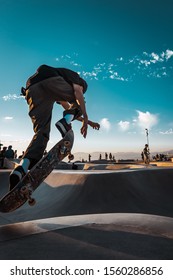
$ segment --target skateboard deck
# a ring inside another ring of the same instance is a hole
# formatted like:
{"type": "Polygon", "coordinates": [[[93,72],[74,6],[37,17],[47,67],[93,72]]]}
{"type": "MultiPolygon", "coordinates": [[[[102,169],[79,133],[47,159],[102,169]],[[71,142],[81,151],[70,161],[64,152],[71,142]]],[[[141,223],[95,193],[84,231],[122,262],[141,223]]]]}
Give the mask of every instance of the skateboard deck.
{"type": "Polygon", "coordinates": [[[31,206],[35,204],[35,199],[31,197],[32,194],[52,171],[56,166],[59,163],[67,156],[73,158],[73,155],[71,155],[71,150],[73,145],[74,139],[74,134],[71,129],[65,136],[65,137],[58,142],[31,170],[27,173],[17,185],[0,200],[0,212],[11,212],[15,210],[20,207],[27,201],[31,206]]]}

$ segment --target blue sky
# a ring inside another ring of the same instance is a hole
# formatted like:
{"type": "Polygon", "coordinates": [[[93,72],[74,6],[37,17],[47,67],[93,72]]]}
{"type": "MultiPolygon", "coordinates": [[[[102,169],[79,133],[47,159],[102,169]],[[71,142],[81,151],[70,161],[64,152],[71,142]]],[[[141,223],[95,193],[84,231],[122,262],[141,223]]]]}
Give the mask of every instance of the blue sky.
{"type": "MultiPolygon", "coordinates": [[[[42,1],[38,0],[33,1],[17,0],[0,0],[0,78],[1,82],[0,91],[0,141],[7,146],[11,144],[19,153],[26,148],[33,135],[32,125],[28,115],[28,109],[25,100],[20,97],[20,88],[25,85],[26,79],[35,72],[39,65],[46,64],[56,67],[66,67],[78,72],[85,78],[89,86],[86,95],[86,102],[89,118],[100,123],[101,127],[99,132],[89,128],[87,138],[83,139],[79,131],[81,123],[75,122],[73,126],[75,134],[74,152],[89,152],[98,151],[117,152],[136,151],[140,153],[146,141],[145,127],[149,130],[150,147],[152,151],[165,151],[173,148],[173,38],[172,34],[173,18],[173,4],[172,0],[157,1],[151,0],[72,0],[61,1],[57,0],[42,1]]],[[[51,135],[48,149],[60,139],[60,135],[54,126],[55,122],[62,117],[62,109],[55,104],[53,113],[51,135]]]]}

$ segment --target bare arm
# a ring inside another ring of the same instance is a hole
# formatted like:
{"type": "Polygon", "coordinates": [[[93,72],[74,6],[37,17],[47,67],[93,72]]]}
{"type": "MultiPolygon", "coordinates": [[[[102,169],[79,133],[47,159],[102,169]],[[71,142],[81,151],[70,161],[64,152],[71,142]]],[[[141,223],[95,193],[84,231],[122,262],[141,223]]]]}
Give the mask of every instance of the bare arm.
{"type": "Polygon", "coordinates": [[[75,84],[73,84],[74,92],[77,103],[79,104],[83,115],[83,121],[82,119],[83,124],[81,130],[81,134],[82,134],[84,138],[86,138],[88,125],[88,117],[87,113],[84,99],[83,94],[83,87],[79,85],[75,84]]]}
{"type": "Polygon", "coordinates": [[[80,105],[83,115],[84,119],[87,115],[86,108],[84,99],[83,94],[83,87],[79,85],[75,84],[73,84],[74,92],[77,103],[80,105]]]}
{"type": "MultiPolygon", "coordinates": [[[[89,125],[94,129],[99,130],[100,128],[100,124],[96,122],[94,122],[90,120],[88,120],[88,125],[89,125]]],[[[77,117],[77,120],[83,122],[83,117],[79,117],[78,119],[77,117]]]]}
{"type": "MultiPolygon", "coordinates": [[[[85,113],[87,115],[85,106],[85,102],[83,96],[83,90],[82,92],[82,96],[80,96],[80,93],[75,94],[76,98],[76,100],[80,106],[82,111],[83,115],[84,116],[85,113]],[[84,109],[82,110],[81,104],[82,102],[81,103],[82,98],[83,100],[84,109]],[[78,96],[78,100],[77,98],[78,96]]],[[[90,120],[88,120],[88,115],[87,118],[87,124],[91,126],[94,129],[99,130],[100,128],[100,124],[92,121],[90,120]]],[[[66,101],[61,101],[58,103],[60,103],[62,107],[66,110],[70,109],[71,104],[66,101]]],[[[87,137],[83,135],[86,135],[82,133],[84,129],[84,133],[86,131],[84,126],[84,121],[85,123],[84,117],[82,117],[82,116],[76,119],[79,120],[77,121],[83,122],[83,125],[81,129],[81,132],[84,137],[87,137]]],[[[76,86],[78,87],[78,85],[74,85],[76,86]]],[[[80,85],[79,87],[82,88],[80,85]]],[[[81,88],[80,90],[82,90],[81,88]]]]}

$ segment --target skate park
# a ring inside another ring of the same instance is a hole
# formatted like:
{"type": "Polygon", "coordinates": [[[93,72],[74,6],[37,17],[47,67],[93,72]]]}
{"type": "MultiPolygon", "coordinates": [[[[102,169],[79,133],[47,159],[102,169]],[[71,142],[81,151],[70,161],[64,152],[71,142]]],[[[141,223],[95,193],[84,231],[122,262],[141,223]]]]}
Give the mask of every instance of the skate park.
{"type": "MultiPolygon", "coordinates": [[[[136,260],[149,259],[173,259],[173,208],[172,199],[173,191],[172,187],[173,175],[173,166],[164,164],[147,166],[138,164],[93,164],[88,163],[83,165],[79,170],[63,169],[54,170],[34,193],[33,196],[37,202],[35,206],[31,207],[27,203],[15,211],[10,213],[0,213],[0,259],[9,260],[29,259],[82,260],[89,259],[93,260],[102,259],[136,260]]],[[[1,184],[0,193],[1,198],[6,193],[8,186],[8,180],[10,169],[0,170],[0,180],[1,184]]]]}

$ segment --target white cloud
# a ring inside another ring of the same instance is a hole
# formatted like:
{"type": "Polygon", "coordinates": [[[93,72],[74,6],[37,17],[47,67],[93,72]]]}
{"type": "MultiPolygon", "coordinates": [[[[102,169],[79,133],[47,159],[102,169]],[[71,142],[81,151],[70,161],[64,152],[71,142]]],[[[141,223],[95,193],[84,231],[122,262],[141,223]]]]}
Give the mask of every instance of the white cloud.
{"type": "Polygon", "coordinates": [[[154,59],[158,61],[159,60],[159,56],[153,52],[152,54],[151,52],[151,55],[154,59]]]}
{"type": "Polygon", "coordinates": [[[13,120],[13,117],[7,116],[3,118],[5,119],[3,120],[13,120]]]}
{"type": "Polygon", "coordinates": [[[165,135],[172,135],[173,133],[173,129],[171,127],[169,130],[165,131],[161,131],[158,133],[165,135]]]}
{"type": "Polygon", "coordinates": [[[11,134],[7,134],[1,133],[0,136],[2,138],[12,137],[12,135],[11,134]]]}
{"type": "Polygon", "coordinates": [[[14,100],[24,98],[24,97],[19,95],[13,94],[9,94],[4,96],[1,98],[5,101],[14,100]]]}
{"type": "Polygon", "coordinates": [[[103,130],[109,131],[111,127],[111,125],[108,119],[109,118],[103,118],[102,120],[101,118],[100,124],[101,128],[105,129],[103,130]]]}
{"type": "Polygon", "coordinates": [[[122,131],[127,131],[128,130],[130,126],[130,122],[126,121],[120,121],[118,124],[118,125],[122,131]]]}
{"type": "Polygon", "coordinates": [[[151,64],[151,62],[147,60],[140,60],[140,63],[145,65],[146,67],[151,64]]]}
{"type": "Polygon", "coordinates": [[[173,55],[173,51],[168,49],[169,50],[166,50],[165,54],[166,60],[170,59],[173,55]]]}
{"type": "Polygon", "coordinates": [[[149,112],[142,112],[138,110],[137,111],[138,114],[136,122],[138,126],[144,129],[146,129],[144,128],[150,129],[158,123],[158,116],[157,114],[153,114],[149,112]]]}
{"type": "Polygon", "coordinates": [[[55,60],[60,64],[70,68],[72,64],[72,66],[76,67],[78,73],[80,69],[81,76],[89,80],[102,80],[109,79],[123,82],[127,82],[133,80],[137,75],[144,75],[149,78],[163,78],[170,77],[172,74],[173,68],[169,65],[168,61],[173,55],[173,50],[166,49],[168,50],[163,51],[159,53],[153,51],[153,52],[148,53],[144,51],[143,53],[128,58],[124,57],[114,57],[112,61],[106,62],[102,61],[98,64],[94,65],[89,69],[84,68],[82,64],[79,63],[79,58],[78,54],[74,53],[70,55],[66,54],[56,58],[55,60]],[[163,67],[165,68],[163,72],[163,67]]]}
{"type": "Polygon", "coordinates": [[[79,55],[76,53],[74,53],[70,55],[68,54],[62,55],[58,57],[55,58],[56,61],[63,65],[65,61],[65,63],[64,67],[68,62],[70,65],[77,66],[81,67],[81,65],[76,62],[76,57],[79,55]]]}
{"type": "Polygon", "coordinates": [[[126,130],[129,133],[135,133],[137,132],[132,130],[134,129],[138,128],[137,127],[143,130],[147,128],[147,129],[151,129],[153,127],[158,124],[159,121],[158,114],[153,114],[149,112],[144,112],[137,110],[137,116],[130,121],[119,121],[118,125],[121,130],[125,132],[126,130]],[[129,130],[130,130],[132,131],[129,132],[129,130]]]}

